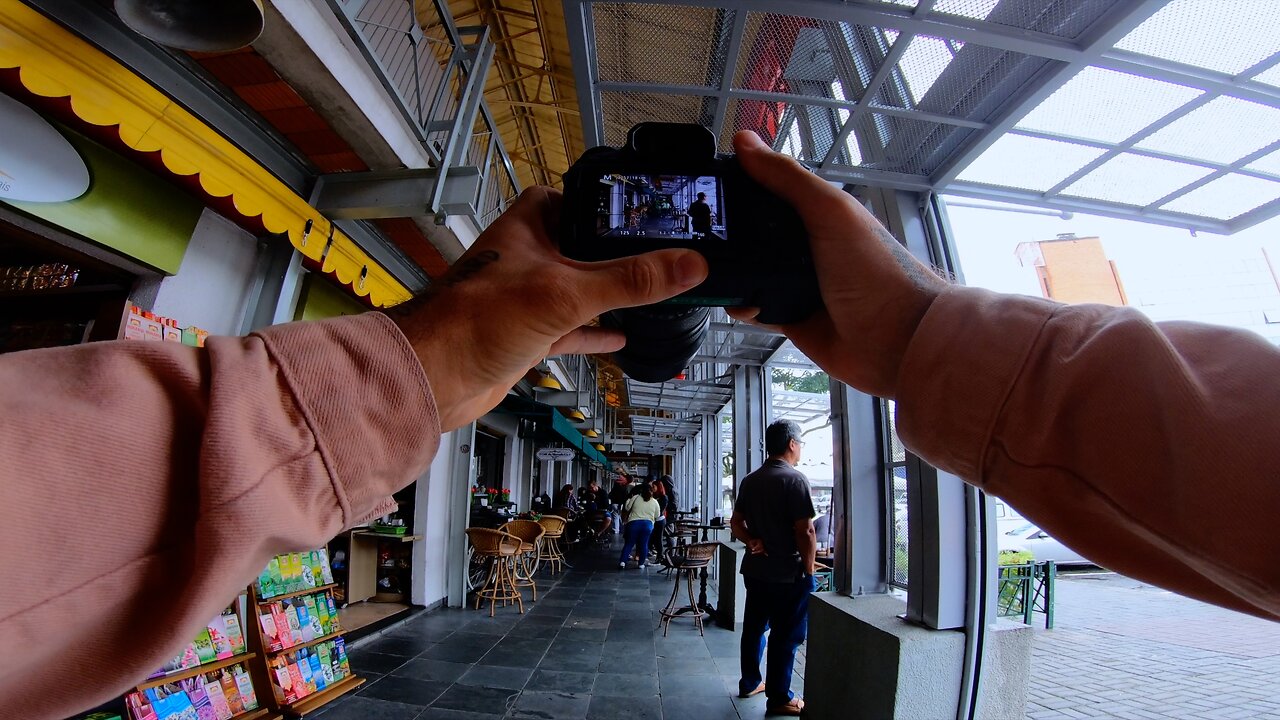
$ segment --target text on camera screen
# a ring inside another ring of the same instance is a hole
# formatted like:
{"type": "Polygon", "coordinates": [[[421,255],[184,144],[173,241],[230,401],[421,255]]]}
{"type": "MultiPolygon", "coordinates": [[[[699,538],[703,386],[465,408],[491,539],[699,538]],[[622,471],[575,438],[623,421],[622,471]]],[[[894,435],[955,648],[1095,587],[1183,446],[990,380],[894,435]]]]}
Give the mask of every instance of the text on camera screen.
{"type": "Polygon", "coordinates": [[[596,235],[602,238],[633,238],[698,241],[704,240],[715,241],[726,239],[723,182],[719,177],[657,174],[610,174],[598,177],[599,187],[596,209],[596,235]]]}

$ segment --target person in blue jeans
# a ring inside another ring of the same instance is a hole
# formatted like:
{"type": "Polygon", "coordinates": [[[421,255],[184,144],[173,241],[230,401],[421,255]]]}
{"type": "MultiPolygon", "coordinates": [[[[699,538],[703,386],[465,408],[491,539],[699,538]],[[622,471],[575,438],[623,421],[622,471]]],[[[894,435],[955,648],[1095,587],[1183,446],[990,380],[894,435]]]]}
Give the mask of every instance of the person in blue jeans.
{"type": "Polygon", "coordinates": [[[746,544],[749,551],[742,561],[746,597],[741,646],[741,676],[738,695],[745,698],[766,692],[766,714],[799,716],[805,703],[790,690],[796,650],[806,637],[809,595],[815,590],[816,538],[813,522],[814,512],[808,479],[794,467],[799,462],[804,443],[798,425],[785,419],[769,425],[765,434],[767,462],[742,480],[731,520],[733,536],[746,544]],[[760,664],[764,656],[768,631],[767,672],[762,682],[760,664]]]}
{"type": "Polygon", "coordinates": [[[633,547],[639,551],[639,568],[645,568],[647,563],[649,540],[655,523],[661,512],[661,507],[647,483],[641,486],[640,493],[628,499],[623,507],[625,541],[619,564],[619,569],[625,569],[633,547]]]}

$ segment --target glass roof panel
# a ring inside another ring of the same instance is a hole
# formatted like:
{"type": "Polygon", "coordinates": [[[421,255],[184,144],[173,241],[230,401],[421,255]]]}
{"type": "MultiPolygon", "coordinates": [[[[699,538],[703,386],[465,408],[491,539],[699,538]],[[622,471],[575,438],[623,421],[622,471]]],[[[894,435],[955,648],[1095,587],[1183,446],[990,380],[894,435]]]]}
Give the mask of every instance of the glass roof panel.
{"type": "Polygon", "coordinates": [[[1257,207],[1280,197],[1280,183],[1236,174],[1229,174],[1162,205],[1162,209],[1211,217],[1224,220],[1233,218],[1257,207]]]}
{"type": "Polygon", "coordinates": [[[1125,153],[1106,162],[1063,190],[1061,194],[1141,206],[1147,205],[1211,173],[1212,169],[1176,162],[1125,153]]]}
{"type": "Polygon", "coordinates": [[[959,181],[971,182],[1038,191],[1046,191],[1091,161],[1103,154],[1104,150],[1081,145],[1016,135],[1005,135],[996,141],[958,176],[959,181]]]}
{"type": "Polygon", "coordinates": [[[1173,0],[1117,43],[1116,48],[1236,75],[1280,50],[1280,17],[1275,4],[1266,0],[1173,0]]]}
{"type": "Polygon", "coordinates": [[[1024,117],[1017,127],[1110,142],[1120,142],[1189,101],[1202,94],[1199,90],[1110,70],[1090,67],[1083,70],[1024,117]],[[1123,112],[1117,112],[1117,108],[1124,108],[1123,112]]]}
{"type": "Polygon", "coordinates": [[[1273,142],[1280,137],[1280,110],[1232,97],[1219,97],[1179,119],[1138,143],[1138,147],[1224,163],[1230,163],[1273,142]]]}
{"type": "Polygon", "coordinates": [[[1276,150],[1258,159],[1246,166],[1249,170],[1254,170],[1280,176],[1280,150],[1276,150]]]}

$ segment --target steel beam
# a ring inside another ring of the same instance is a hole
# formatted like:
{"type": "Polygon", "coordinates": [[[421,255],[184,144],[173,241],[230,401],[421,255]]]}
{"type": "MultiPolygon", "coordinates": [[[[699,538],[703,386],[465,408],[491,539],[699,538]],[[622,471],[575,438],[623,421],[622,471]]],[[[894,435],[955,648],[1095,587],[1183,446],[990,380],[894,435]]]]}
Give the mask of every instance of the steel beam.
{"type": "Polygon", "coordinates": [[[475,208],[471,205],[479,188],[481,178],[479,169],[471,166],[451,168],[442,181],[440,168],[410,169],[376,172],[330,174],[318,177],[312,205],[329,217],[342,220],[430,216],[443,212],[451,214],[475,214],[475,208]]]}
{"type": "Polygon", "coordinates": [[[585,0],[564,0],[563,8],[579,107],[584,143],[588,149],[603,144],[603,124],[597,87],[598,73],[596,65],[593,20],[590,15],[589,3],[585,0]]]}
{"type": "Polygon", "coordinates": [[[738,63],[748,13],[744,10],[739,9],[732,11],[734,15],[726,58],[723,68],[716,108],[711,129],[718,143],[722,133],[729,100],[727,93],[731,90],[738,63]]]}

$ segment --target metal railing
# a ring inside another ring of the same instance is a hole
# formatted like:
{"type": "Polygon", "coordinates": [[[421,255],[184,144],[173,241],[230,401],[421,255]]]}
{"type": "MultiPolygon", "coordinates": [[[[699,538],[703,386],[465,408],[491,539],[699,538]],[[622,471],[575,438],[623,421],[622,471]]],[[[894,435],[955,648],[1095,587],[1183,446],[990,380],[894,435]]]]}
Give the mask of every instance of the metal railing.
{"type": "Polygon", "coordinates": [[[1054,626],[1054,590],[1056,582],[1056,563],[1051,561],[1003,565],[998,567],[998,601],[997,614],[1002,617],[1020,617],[1025,624],[1031,625],[1034,613],[1042,613],[1045,617],[1045,628],[1051,630],[1054,626]]]}
{"type": "MultiPolygon", "coordinates": [[[[363,45],[367,58],[384,79],[384,85],[417,134],[434,167],[441,168],[442,176],[454,167],[468,166],[478,168],[482,179],[471,204],[479,227],[487,227],[516,197],[520,186],[492,116],[483,100],[484,78],[492,61],[492,41],[485,26],[457,28],[446,6],[435,0],[330,0],[331,5],[363,45]]],[[[431,209],[440,212],[438,196],[431,209]]]]}

